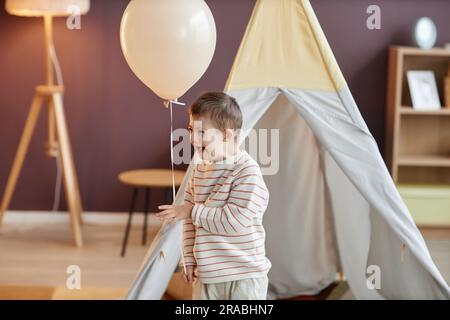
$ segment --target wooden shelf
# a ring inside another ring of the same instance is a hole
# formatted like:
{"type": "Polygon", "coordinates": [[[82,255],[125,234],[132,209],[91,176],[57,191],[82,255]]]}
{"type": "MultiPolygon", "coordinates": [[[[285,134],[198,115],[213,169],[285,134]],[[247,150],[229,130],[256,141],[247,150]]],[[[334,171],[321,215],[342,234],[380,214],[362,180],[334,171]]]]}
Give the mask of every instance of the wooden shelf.
{"type": "Polygon", "coordinates": [[[419,48],[413,47],[409,47],[395,46],[391,48],[393,48],[397,49],[399,53],[399,54],[404,55],[425,56],[436,57],[436,56],[445,57],[449,57],[450,55],[450,50],[443,48],[435,48],[428,50],[424,50],[419,48]]]}
{"type": "Polygon", "coordinates": [[[400,113],[404,115],[422,115],[441,116],[450,116],[450,108],[442,108],[438,110],[418,110],[414,109],[411,107],[404,107],[404,106],[400,108],[400,113]]]}
{"type": "Polygon", "coordinates": [[[450,183],[450,108],[442,107],[437,110],[417,110],[412,107],[412,101],[407,78],[408,71],[415,70],[429,70],[434,73],[441,103],[444,101],[444,79],[450,75],[450,50],[442,48],[437,48],[429,50],[422,50],[418,48],[394,46],[389,49],[389,57],[386,122],[385,159],[393,178],[396,183],[441,183],[446,184],[450,183]]]}
{"type": "Polygon", "coordinates": [[[450,156],[444,156],[422,155],[400,155],[398,159],[398,165],[403,166],[409,166],[430,167],[450,167],[450,156]]]}

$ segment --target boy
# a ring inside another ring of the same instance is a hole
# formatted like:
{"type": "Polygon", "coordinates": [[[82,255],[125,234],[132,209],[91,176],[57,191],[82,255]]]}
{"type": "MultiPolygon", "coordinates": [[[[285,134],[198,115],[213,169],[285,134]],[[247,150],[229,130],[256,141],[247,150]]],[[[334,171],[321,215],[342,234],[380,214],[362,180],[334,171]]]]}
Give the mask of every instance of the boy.
{"type": "Polygon", "coordinates": [[[162,211],[157,214],[160,218],[175,221],[184,218],[183,233],[184,260],[187,272],[184,276],[186,283],[194,283],[193,299],[266,299],[268,283],[267,273],[272,265],[265,255],[265,231],[262,224],[262,218],[268,204],[269,194],[258,165],[247,152],[238,148],[237,136],[242,124],[242,113],[235,99],[221,92],[209,92],[200,96],[189,108],[191,142],[200,161],[195,167],[185,191],[185,200],[183,205],[164,205],[159,207],[162,211]]]}

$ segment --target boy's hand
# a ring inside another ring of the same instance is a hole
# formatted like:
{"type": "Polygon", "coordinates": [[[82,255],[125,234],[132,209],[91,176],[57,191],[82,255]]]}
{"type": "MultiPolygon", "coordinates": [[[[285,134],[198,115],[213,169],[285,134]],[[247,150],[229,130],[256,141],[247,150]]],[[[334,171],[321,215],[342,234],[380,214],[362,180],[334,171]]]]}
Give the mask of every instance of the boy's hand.
{"type": "Polygon", "coordinates": [[[185,282],[186,283],[190,284],[194,284],[197,280],[196,268],[193,266],[186,266],[186,270],[187,274],[183,274],[183,278],[185,282]]]}
{"type": "Polygon", "coordinates": [[[192,205],[188,204],[185,204],[181,205],[161,205],[157,208],[164,211],[159,212],[155,215],[161,219],[159,220],[169,220],[170,222],[174,222],[179,220],[186,219],[191,217],[192,205]]]}

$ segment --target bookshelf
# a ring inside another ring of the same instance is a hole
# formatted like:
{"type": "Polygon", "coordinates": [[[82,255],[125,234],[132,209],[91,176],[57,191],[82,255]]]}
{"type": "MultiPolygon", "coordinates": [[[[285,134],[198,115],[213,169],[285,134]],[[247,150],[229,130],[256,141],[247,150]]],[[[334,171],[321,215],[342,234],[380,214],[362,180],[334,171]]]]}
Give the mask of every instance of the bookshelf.
{"type": "Polygon", "coordinates": [[[434,111],[420,111],[413,109],[406,75],[408,70],[430,70],[434,72],[441,101],[444,105],[444,79],[447,75],[450,62],[450,50],[442,49],[421,50],[417,48],[393,46],[389,50],[386,127],[385,152],[385,159],[394,181],[397,185],[414,218],[422,217],[415,221],[420,225],[422,221],[426,221],[426,225],[450,225],[450,108],[444,108],[434,111]],[[424,220],[425,213],[422,211],[429,207],[429,212],[438,201],[443,209],[447,200],[449,208],[446,213],[440,212],[436,215],[437,219],[433,220],[431,212],[424,220]],[[421,212],[415,215],[414,208],[409,207],[412,203],[417,204],[422,208],[421,212]],[[427,194],[423,198],[425,202],[420,203],[421,195],[427,194]],[[434,192],[435,197],[429,195],[434,192]]]}
{"type": "Polygon", "coordinates": [[[450,50],[440,49],[424,50],[407,47],[391,47],[389,51],[388,90],[387,106],[386,147],[385,151],[386,161],[395,182],[399,184],[404,182],[431,183],[445,183],[450,185],[450,108],[444,108],[434,111],[418,111],[413,109],[406,77],[407,70],[432,70],[435,74],[441,101],[444,101],[443,92],[443,80],[446,75],[450,61],[450,50]],[[421,174],[415,176],[411,167],[419,167],[421,174]]]}

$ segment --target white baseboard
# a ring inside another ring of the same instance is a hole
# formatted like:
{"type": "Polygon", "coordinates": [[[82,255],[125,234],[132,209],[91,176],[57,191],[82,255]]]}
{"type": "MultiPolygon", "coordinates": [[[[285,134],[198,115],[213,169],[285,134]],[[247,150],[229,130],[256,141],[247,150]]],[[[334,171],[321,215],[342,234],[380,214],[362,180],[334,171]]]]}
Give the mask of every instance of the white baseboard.
{"type": "MultiPolygon", "coordinates": [[[[52,211],[21,211],[11,210],[4,213],[3,224],[30,223],[36,224],[45,223],[63,223],[68,222],[69,217],[68,212],[64,211],[50,212],[52,211]]],[[[128,212],[83,212],[83,221],[87,223],[111,225],[126,225],[128,217],[128,212]]],[[[132,220],[132,226],[143,226],[144,214],[141,212],[134,212],[132,220]]],[[[148,225],[153,226],[162,225],[162,222],[151,213],[148,214],[148,225]]]]}

